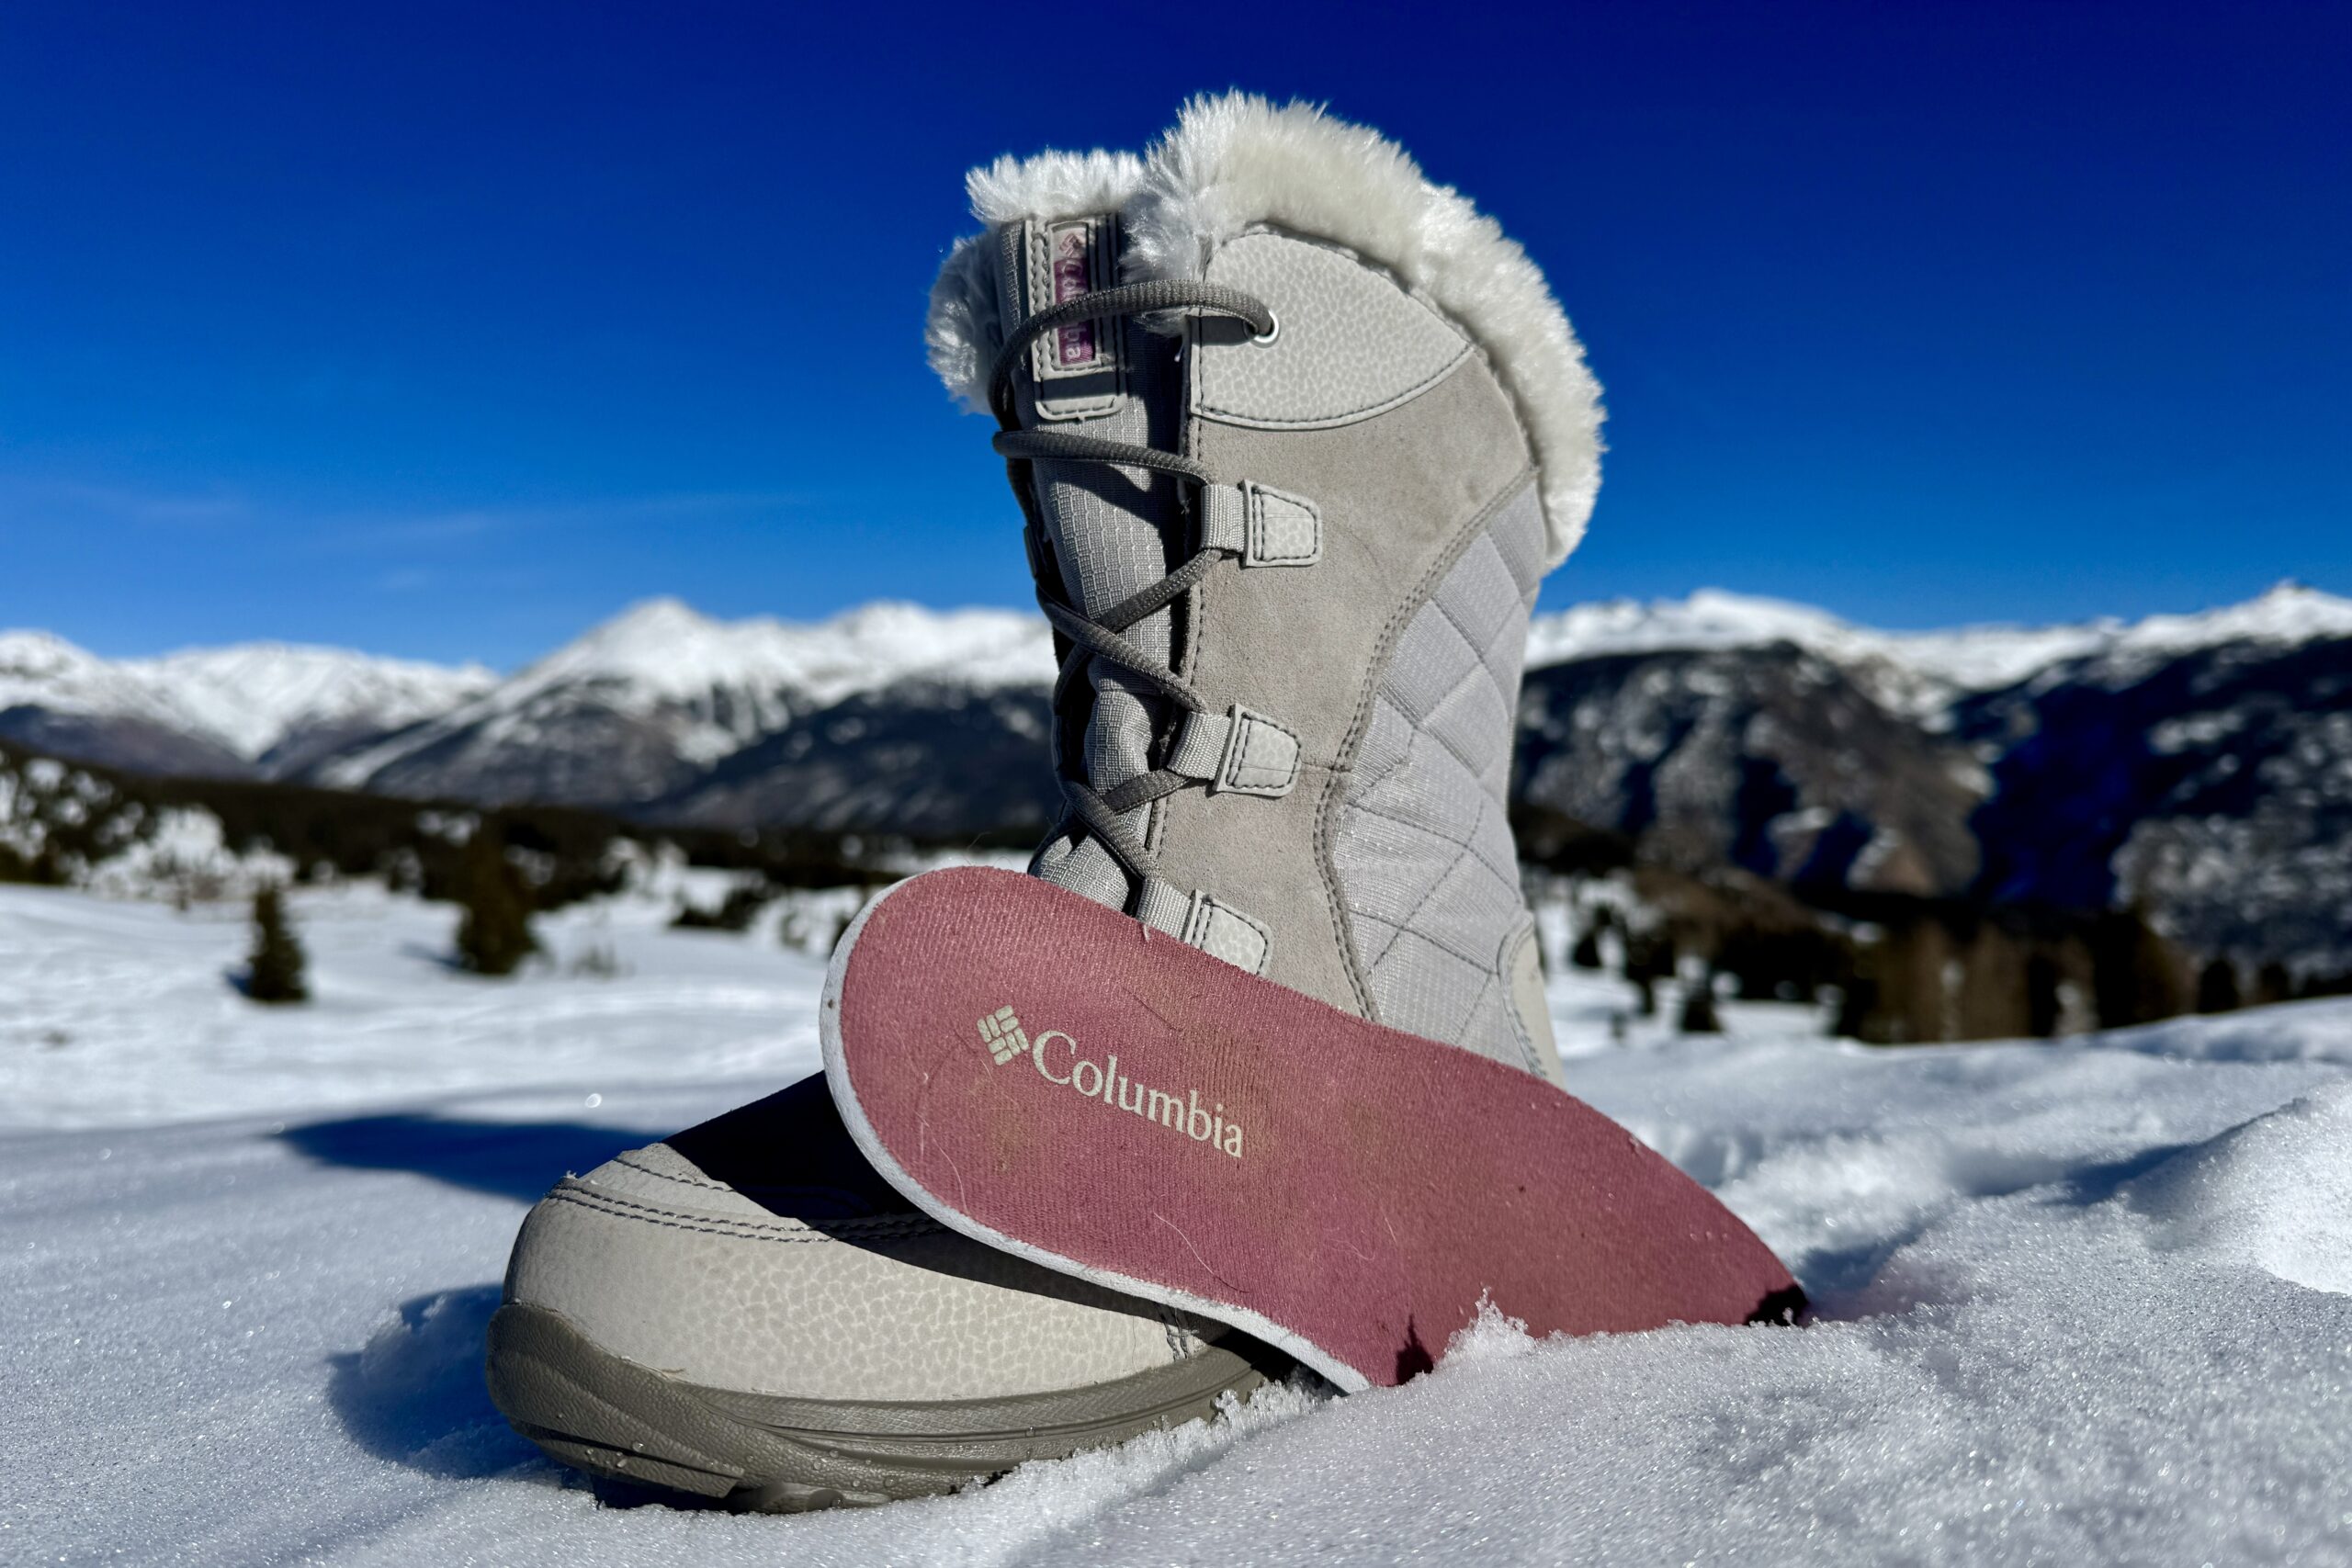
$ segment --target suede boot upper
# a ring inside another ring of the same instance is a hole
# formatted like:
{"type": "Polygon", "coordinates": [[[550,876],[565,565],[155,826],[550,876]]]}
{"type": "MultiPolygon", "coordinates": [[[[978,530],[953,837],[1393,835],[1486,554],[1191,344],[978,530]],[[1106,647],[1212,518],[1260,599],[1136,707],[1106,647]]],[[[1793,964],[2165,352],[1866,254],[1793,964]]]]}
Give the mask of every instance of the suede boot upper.
{"type": "Polygon", "coordinates": [[[1176,574],[1183,591],[1116,631],[1108,650],[1067,638],[1058,761],[1074,809],[1034,859],[1033,871],[1284,985],[1364,1016],[1557,1077],[1505,805],[1525,626],[1539,579],[1579,536],[1597,480],[1597,391],[1539,276],[1501,233],[1379,139],[1307,110],[1239,97],[1200,102],[1143,162],[1047,156],[975,173],[975,205],[991,227],[951,254],[933,296],[933,359],[957,393],[986,401],[989,372],[1012,391],[995,409],[1014,433],[1060,433],[1008,450],[1047,610],[1092,623],[1176,574]],[[1262,305],[1271,331],[1216,306],[1072,320],[1032,338],[1001,367],[1002,348],[1039,314],[1152,278],[1183,278],[1262,305]],[[1116,458],[1136,447],[1185,459],[1189,473],[1116,458]],[[1204,572],[1191,563],[1213,546],[1223,558],[1204,572]]]}

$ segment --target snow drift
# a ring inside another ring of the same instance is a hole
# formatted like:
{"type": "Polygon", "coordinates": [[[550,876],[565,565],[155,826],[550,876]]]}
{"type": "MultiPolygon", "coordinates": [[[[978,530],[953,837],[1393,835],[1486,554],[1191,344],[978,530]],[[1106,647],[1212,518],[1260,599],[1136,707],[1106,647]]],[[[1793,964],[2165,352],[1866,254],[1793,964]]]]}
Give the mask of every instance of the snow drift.
{"type": "Polygon", "coordinates": [[[775,1563],[1778,1562],[2352,1562],[2352,1003],[2312,1002],[2066,1043],[1877,1051],[1819,1041],[1800,1010],[1730,1004],[1724,1039],[1606,1041],[1598,1021],[1626,1002],[1613,982],[1573,973],[1553,993],[1574,1087],[1713,1188],[1798,1268],[1822,1309],[1802,1330],[1693,1328],[1545,1345],[1487,1323],[1431,1375],[1400,1389],[1335,1401],[1309,1385],[1275,1389],[1219,1420],[1021,1472],[961,1495],[864,1512],[770,1519],[606,1506],[497,1423],[477,1378],[481,1334],[521,1210],[556,1175],[771,1089],[809,1066],[819,957],[783,950],[770,928],[739,938],[662,930],[661,903],[580,907],[546,922],[557,959],[586,942],[616,953],[613,978],[543,970],[503,987],[446,967],[450,911],[361,890],[295,893],[319,1002],[265,1014],[227,990],[243,922],[48,890],[0,889],[0,1308],[10,1325],[0,1537],[11,1560],[775,1563]]]}

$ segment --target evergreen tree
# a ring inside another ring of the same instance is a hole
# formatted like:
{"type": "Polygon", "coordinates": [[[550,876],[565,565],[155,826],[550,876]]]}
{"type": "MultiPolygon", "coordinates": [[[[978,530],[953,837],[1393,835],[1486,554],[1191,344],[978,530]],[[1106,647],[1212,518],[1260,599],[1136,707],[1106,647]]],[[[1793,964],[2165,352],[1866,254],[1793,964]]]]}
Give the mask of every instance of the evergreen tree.
{"type": "Polygon", "coordinates": [[[467,843],[459,870],[459,900],[463,910],[457,936],[458,956],[464,968],[487,976],[512,974],[539,945],[530,928],[531,893],[521,874],[505,855],[502,833],[488,822],[480,825],[467,843]]]}
{"type": "Polygon", "coordinates": [[[2095,1003],[2100,1028],[2111,1029],[2163,1021],[2184,1012],[2184,962],[2177,949],[2154,928],[2142,910],[2136,908],[2105,913],[2097,919],[2090,933],[2095,1003]]]}
{"type": "Polygon", "coordinates": [[[1597,971],[1603,967],[1602,954],[1600,943],[1600,923],[1597,920],[1588,925],[1572,948],[1569,960],[1574,966],[1583,970],[1597,971]]]}
{"type": "Polygon", "coordinates": [[[1655,981],[1645,975],[1629,976],[1636,993],[1635,1015],[1645,1018],[1656,1017],[1658,1010],[1655,981]]]}
{"type": "Polygon", "coordinates": [[[2225,958],[2215,958],[2205,965],[2199,975],[2197,989],[2196,1009],[2200,1014],[2215,1014],[2234,1011],[2242,1005],[2239,981],[2234,964],[2225,958]]]}
{"type": "Polygon", "coordinates": [[[786,947],[796,950],[806,950],[810,934],[807,918],[799,909],[787,908],[779,923],[779,939],[786,947]]]}
{"type": "Polygon", "coordinates": [[[616,978],[623,972],[616,953],[611,944],[592,942],[578,953],[571,962],[571,971],[573,975],[597,978],[616,978]]]}
{"type": "Polygon", "coordinates": [[[1657,983],[1671,977],[1676,971],[1677,954],[1671,938],[1663,932],[1628,933],[1624,938],[1623,977],[1636,988],[1638,1016],[1652,1017],[1657,1013],[1657,983]]]}
{"type": "Polygon", "coordinates": [[[2036,953],[2030,957],[2026,969],[2026,1006],[2029,1035],[2035,1038],[2054,1038],[2064,1019],[2064,1002],[2063,992],[2064,976],[2056,961],[2045,953],[2036,953]]]}
{"type": "Polygon", "coordinates": [[[263,1003],[290,1003],[307,1000],[308,993],[304,981],[305,955],[287,916],[280,890],[274,885],[262,887],[255,893],[253,908],[254,943],[249,956],[244,989],[249,998],[263,1003]]]}
{"type": "Polygon", "coordinates": [[[1723,1032],[1717,1011],[1713,974],[1710,972],[1698,977],[1686,987],[1679,1025],[1680,1032],[1689,1034],[1711,1034],[1723,1032]]]}
{"type": "Polygon", "coordinates": [[[1879,988],[1875,978],[1857,974],[1848,977],[1839,988],[1836,1016],[1830,1027],[1831,1037],[1853,1040],[1867,1040],[1873,1015],[1879,1008],[1879,988]]]}
{"type": "Polygon", "coordinates": [[[740,933],[748,931],[761,911],[775,896],[775,891],[761,882],[748,882],[730,888],[716,910],[687,902],[682,903],[671,924],[676,929],[718,931],[740,933]]]}

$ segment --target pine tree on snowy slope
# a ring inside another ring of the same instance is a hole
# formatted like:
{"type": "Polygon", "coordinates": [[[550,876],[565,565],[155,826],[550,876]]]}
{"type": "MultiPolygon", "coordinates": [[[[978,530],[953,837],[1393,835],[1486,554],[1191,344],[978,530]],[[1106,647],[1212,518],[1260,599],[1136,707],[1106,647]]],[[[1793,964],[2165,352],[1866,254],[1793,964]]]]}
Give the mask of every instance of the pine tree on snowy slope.
{"type": "Polygon", "coordinates": [[[456,939],[458,960],[464,968],[485,976],[510,975],[540,946],[529,925],[531,896],[524,878],[506,855],[502,834],[492,824],[483,823],[469,840],[460,872],[460,897],[464,908],[456,939]]]}
{"type": "Polygon", "coordinates": [[[249,957],[243,989],[247,998],[257,1002],[275,1004],[306,1001],[309,995],[304,978],[306,956],[286,914],[281,890],[269,885],[256,892],[254,902],[254,944],[249,957]]]}

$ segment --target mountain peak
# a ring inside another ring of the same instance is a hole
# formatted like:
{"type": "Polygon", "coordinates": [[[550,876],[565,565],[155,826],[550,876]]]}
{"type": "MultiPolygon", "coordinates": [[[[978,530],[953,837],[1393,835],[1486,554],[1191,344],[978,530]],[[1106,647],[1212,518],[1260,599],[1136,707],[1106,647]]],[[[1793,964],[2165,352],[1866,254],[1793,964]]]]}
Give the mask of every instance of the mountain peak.
{"type": "Polygon", "coordinates": [[[523,671],[508,684],[537,691],[582,681],[618,682],[653,698],[685,699],[729,686],[792,691],[802,699],[828,703],[854,692],[916,676],[949,679],[978,686],[1041,682],[1052,678],[1049,639],[1043,622],[1032,615],[995,609],[937,610],[901,602],[874,602],[816,623],[786,622],[763,616],[727,622],[707,616],[676,599],[662,596],[634,605],[523,671]]]}
{"type": "Polygon", "coordinates": [[[658,595],[633,603],[592,628],[582,638],[605,637],[622,639],[638,637],[697,633],[722,625],[673,595],[658,595]]]}
{"type": "Polygon", "coordinates": [[[675,597],[659,596],[637,603],[522,671],[499,690],[532,693],[582,682],[616,684],[657,699],[689,699],[719,688],[775,685],[785,673],[779,643],[789,632],[781,623],[764,617],[729,622],[707,616],[675,597]]]}
{"type": "Polygon", "coordinates": [[[30,681],[53,679],[69,672],[96,668],[103,662],[82,648],[55,634],[35,629],[0,630],[0,687],[13,678],[30,681]]]}
{"type": "Polygon", "coordinates": [[[562,660],[565,671],[584,672],[590,667],[609,667],[615,673],[628,673],[642,663],[658,663],[684,648],[697,646],[728,635],[730,626],[701,613],[676,597],[663,595],[637,602],[596,625],[542,660],[534,668],[562,660]]]}
{"type": "Polygon", "coordinates": [[[2254,599],[2193,615],[2152,616],[2129,627],[2121,638],[2127,644],[2158,649],[2235,640],[2293,644],[2318,638],[2352,636],[2352,602],[2292,580],[2282,580],[2254,599]]]}

